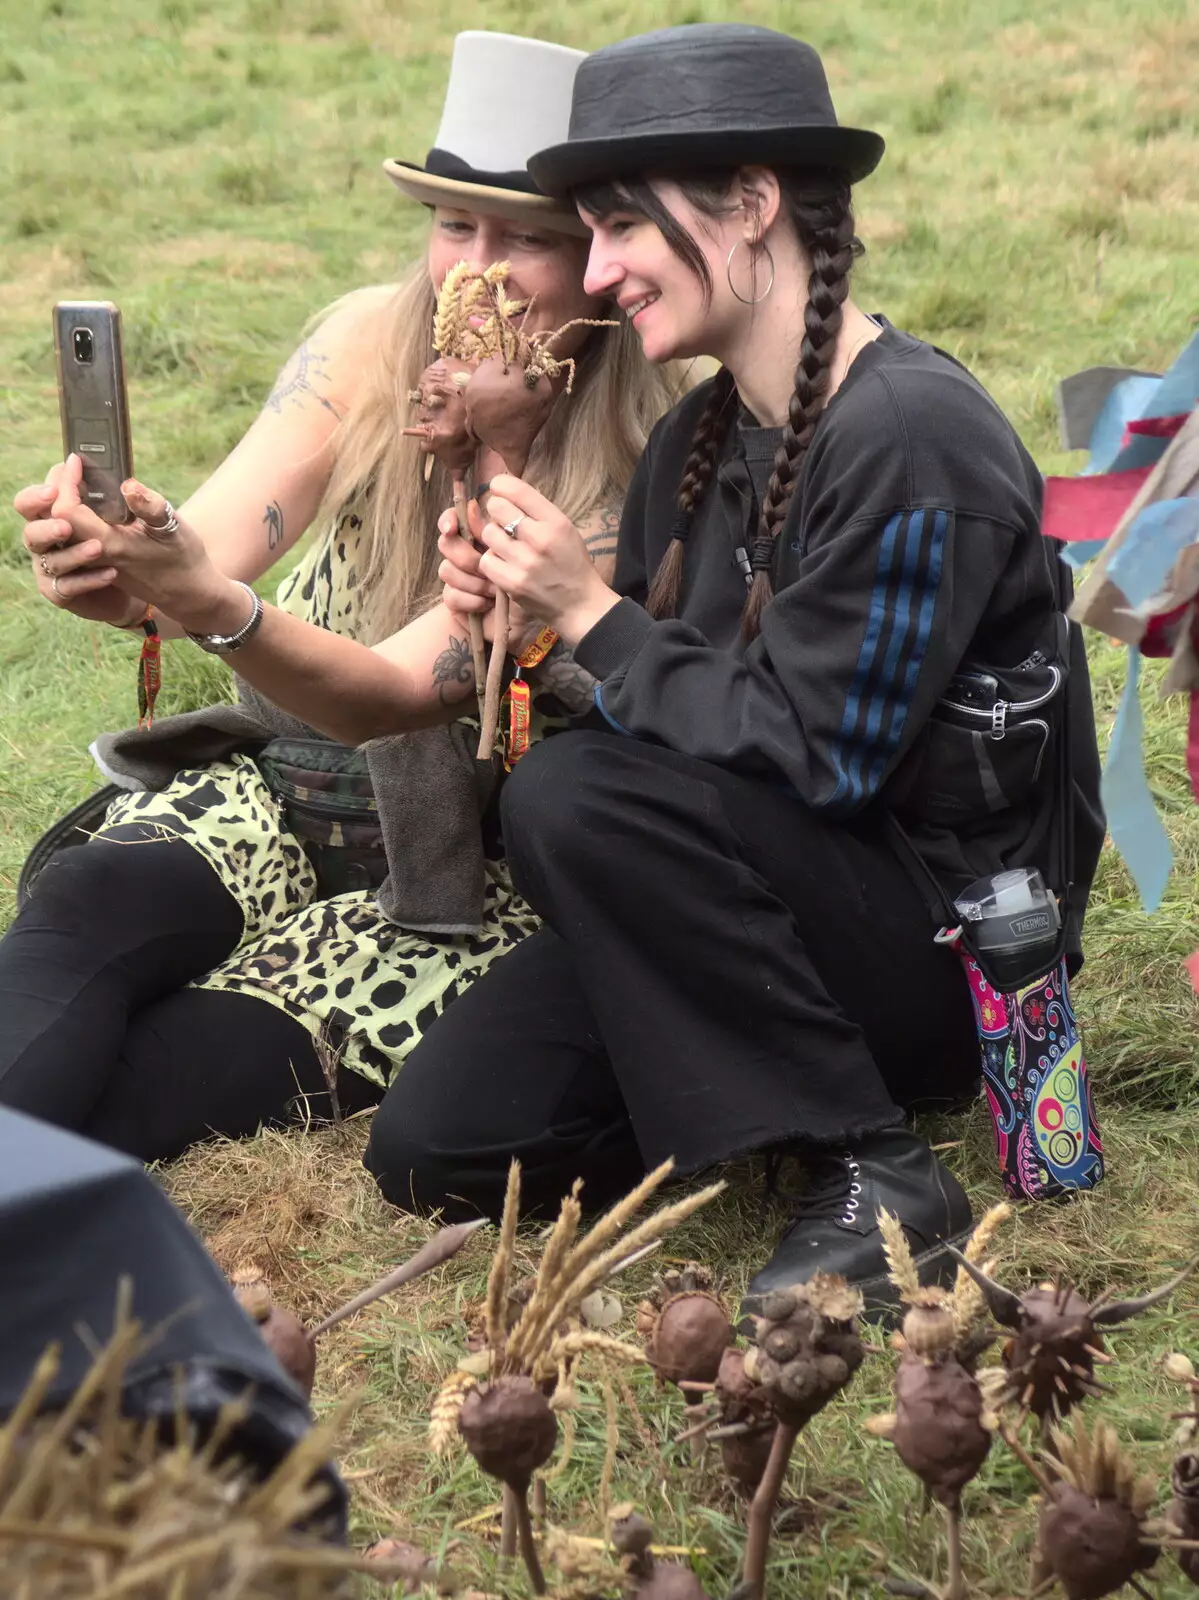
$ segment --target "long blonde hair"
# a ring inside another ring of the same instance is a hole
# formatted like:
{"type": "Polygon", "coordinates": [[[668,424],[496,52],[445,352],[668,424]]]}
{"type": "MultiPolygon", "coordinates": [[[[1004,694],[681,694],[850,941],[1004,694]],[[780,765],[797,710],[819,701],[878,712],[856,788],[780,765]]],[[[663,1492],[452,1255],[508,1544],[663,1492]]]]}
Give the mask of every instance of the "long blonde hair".
{"type": "MultiPolygon", "coordinates": [[[[381,314],[375,361],[333,438],[334,464],[316,519],[331,532],[351,503],[361,526],[342,522],[338,536],[357,571],[362,607],[356,632],[365,643],[379,642],[422,613],[438,600],[436,520],[453,499],[449,474],[437,463],[426,483],[426,460],[417,440],[400,432],[414,417],[408,394],[435,356],[430,340],[436,295],[424,261],[410,268],[381,314]]],[[[654,422],[679,398],[686,382],[675,364],[655,368],[645,358],[631,324],[621,316],[617,328],[596,330],[576,355],[577,370],[572,395],[559,397],[534,447],[524,476],[577,523],[605,504],[620,504],[654,422]]]]}

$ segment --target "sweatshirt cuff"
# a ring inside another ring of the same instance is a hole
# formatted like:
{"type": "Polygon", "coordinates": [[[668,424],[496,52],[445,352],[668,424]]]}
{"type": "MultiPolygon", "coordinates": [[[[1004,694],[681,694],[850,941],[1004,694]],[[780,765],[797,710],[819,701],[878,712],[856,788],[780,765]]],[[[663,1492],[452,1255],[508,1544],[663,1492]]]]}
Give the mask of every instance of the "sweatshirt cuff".
{"type": "Polygon", "coordinates": [[[629,598],[622,598],[617,606],[613,607],[587,632],[574,649],[575,662],[601,682],[628,665],[653,631],[655,624],[642,607],[629,598]]]}

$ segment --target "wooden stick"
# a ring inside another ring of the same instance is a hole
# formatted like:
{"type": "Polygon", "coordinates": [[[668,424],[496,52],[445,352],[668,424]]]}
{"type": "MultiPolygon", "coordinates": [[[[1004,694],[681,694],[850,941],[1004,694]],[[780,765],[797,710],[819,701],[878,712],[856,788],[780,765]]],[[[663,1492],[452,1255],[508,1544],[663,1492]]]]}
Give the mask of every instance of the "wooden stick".
{"type": "Polygon", "coordinates": [[[503,674],[507,656],[509,632],[509,599],[503,590],[497,588],[494,608],[495,630],[486,676],[486,689],[477,757],[481,761],[490,761],[498,727],[503,674]]]}
{"type": "Polygon", "coordinates": [[[944,1508],[947,1531],[948,1557],[948,1578],[943,1600],[965,1600],[966,1594],[962,1566],[960,1502],[944,1508]]]}
{"type": "Polygon", "coordinates": [[[764,1600],[766,1563],[774,1513],[792,1451],[799,1432],[799,1427],[780,1423],[776,1429],[767,1465],[750,1507],[743,1572],[743,1582],[754,1600],[764,1600]]]}
{"type": "Polygon", "coordinates": [[[405,1263],[336,1310],[309,1333],[310,1339],[315,1339],[354,1313],[451,1258],[474,1232],[486,1224],[486,1218],[443,1228],[405,1263]]]}
{"type": "MultiPolygon", "coordinates": [[[[480,718],[484,715],[485,688],[488,672],[482,618],[471,613],[468,617],[468,624],[475,678],[475,686],[480,718]]],[[[454,476],[452,480],[453,505],[457,516],[459,536],[473,544],[469,527],[466,484],[462,476],[454,476]]]]}
{"type": "Polygon", "coordinates": [[[500,1553],[501,1564],[510,1561],[516,1552],[518,1522],[516,1504],[517,1497],[514,1489],[506,1483],[503,1487],[500,1553]]]}
{"type": "Polygon", "coordinates": [[[526,1490],[511,1490],[521,1553],[528,1571],[534,1593],[540,1596],[546,1594],[547,1588],[537,1550],[530,1516],[526,1490]]]}

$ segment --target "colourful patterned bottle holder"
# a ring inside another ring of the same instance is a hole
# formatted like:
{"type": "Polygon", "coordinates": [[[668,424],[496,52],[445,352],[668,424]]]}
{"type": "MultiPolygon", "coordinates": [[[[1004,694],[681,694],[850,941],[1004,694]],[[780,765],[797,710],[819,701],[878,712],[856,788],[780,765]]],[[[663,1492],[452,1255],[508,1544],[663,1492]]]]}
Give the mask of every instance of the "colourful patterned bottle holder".
{"type": "Polygon", "coordinates": [[[999,1166],[1004,1187],[1013,1198],[1049,1199],[1068,1191],[1094,1188],[1104,1176],[1103,1149],[1092,1101],[1081,1035],[1070,1002],[1068,978],[1064,959],[1042,977],[1010,994],[996,991],[961,942],[957,946],[967,975],[981,1047],[983,1081],[994,1125],[999,1166]]]}

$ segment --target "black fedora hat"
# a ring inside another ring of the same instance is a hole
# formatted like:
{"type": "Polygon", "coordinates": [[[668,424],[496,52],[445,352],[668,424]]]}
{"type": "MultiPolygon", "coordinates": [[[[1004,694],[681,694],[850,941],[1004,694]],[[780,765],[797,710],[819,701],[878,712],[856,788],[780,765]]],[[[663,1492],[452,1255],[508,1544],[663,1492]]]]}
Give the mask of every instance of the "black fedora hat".
{"type": "Polygon", "coordinates": [[[579,184],[647,171],[748,164],[831,167],[855,182],[875,169],[885,145],[878,133],[838,125],[821,59],[810,45],[772,30],[743,23],[683,25],[630,38],[598,50],[581,62],[575,78],[568,140],[538,152],[529,161],[530,174],[545,193],[562,198],[579,184]]]}

